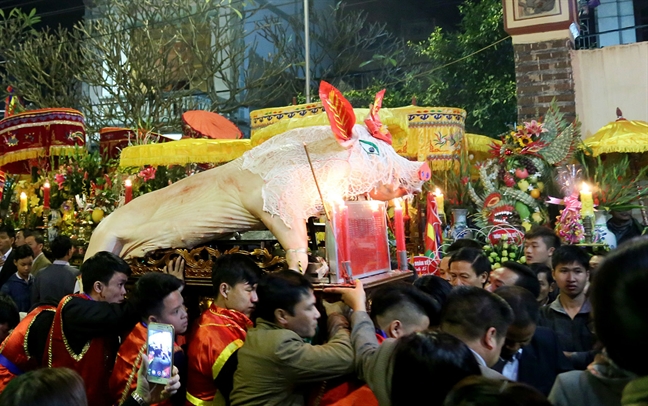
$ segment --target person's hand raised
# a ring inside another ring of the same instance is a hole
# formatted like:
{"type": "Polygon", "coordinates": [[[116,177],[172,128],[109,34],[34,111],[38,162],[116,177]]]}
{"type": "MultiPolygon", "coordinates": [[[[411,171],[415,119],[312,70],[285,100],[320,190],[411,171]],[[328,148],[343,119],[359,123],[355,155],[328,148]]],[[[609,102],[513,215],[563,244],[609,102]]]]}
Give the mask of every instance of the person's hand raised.
{"type": "Polygon", "coordinates": [[[362,282],[359,280],[355,280],[355,286],[353,289],[347,288],[328,288],[324,289],[325,294],[326,293],[340,294],[343,302],[347,305],[354,311],[366,311],[366,294],[364,290],[362,282]]]}
{"type": "Polygon", "coordinates": [[[147,374],[149,362],[147,354],[142,354],[142,362],[138,372],[137,387],[135,391],[146,403],[151,404],[159,403],[173,395],[180,389],[180,379],[177,367],[173,366],[172,376],[164,387],[159,384],[154,384],[151,386],[147,379],[147,374]]]}

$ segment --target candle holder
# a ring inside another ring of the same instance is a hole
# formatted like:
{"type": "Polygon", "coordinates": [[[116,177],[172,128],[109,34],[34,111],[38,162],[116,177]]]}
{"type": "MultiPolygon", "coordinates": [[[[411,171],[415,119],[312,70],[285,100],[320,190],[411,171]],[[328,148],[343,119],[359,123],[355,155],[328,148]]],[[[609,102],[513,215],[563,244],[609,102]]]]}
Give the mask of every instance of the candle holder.
{"type": "Polygon", "coordinates": [[[353,274],[350,261],[342,261],[342,267],[343,267],[346,274],[345,273],[345,278],[347,283],[352,283],[353,274]]]}
{"type": "Polygon", "coordinates": [[[407,271],[408,269],[407,251],[405,250],[401,250],[397,252],[398,268],[401,271],[407,271]]]}
{"type": "Polygon", "coordinates": [[[44,208],[42,213],[43,219],[43,230],[44,230],[43,234],[43,238],[49,243],[49,235],[48,231],[49,229],[48,224],[49,226],[49,220],[50,208],[44,208]]]}
{"type": "Polygon", "coordinates": [[[593,242],[593,216],[585,216],[582,220],[584,229],[584,233],[585,243],[590,244],[593,242]]]}

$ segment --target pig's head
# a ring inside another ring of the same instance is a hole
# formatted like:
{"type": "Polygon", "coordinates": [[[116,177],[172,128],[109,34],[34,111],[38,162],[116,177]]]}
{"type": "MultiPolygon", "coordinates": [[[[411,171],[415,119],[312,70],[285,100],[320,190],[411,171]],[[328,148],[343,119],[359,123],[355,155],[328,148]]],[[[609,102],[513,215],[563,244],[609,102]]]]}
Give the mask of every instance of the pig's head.
{"type": "Polygon", "coordinates": [[[364,125],[355,124],[355,115],[349,102],[330,84],[322,82],[320,86],[320,96],[332,127],[309,127],[292,130],[277,136],[244,154],[242,167],[262,177],[264,181],[262,193],[265,211],[281,217],[288,227],[297,219],[301,221],[322,212],[323,208],[304,147],[306,145],[319,186],[325,201],[347,199],[366,194],[377,200],[387,200],[420,191],[423,182],[430,179],[430,170],[426,163],[411,161],[398,155],[391,145],[391,135],[380,122],[378,115],[384,91],[378,94],[364,125]]]}

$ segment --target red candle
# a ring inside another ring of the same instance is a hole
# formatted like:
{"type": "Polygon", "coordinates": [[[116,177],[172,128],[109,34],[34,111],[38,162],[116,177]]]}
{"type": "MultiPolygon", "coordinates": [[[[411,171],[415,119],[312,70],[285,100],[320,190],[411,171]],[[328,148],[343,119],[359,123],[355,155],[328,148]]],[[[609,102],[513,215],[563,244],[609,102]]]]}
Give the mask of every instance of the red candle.
{"type": "Polygon", "coordinates": [[[348,207],[343,203],[345,202],[340,202],[338,206],[338,215],[337,236],[337,240],[338,252],[340,264],[345,261],[350,261],[350,251],[348,245],[348,207]]]}
{"type": "Polygon", "coordinates": [[[124,204],[125,204],[129,203],[132,199],[132,183],[130,179],[126,179],[125,182],[125,197],[124,204]]]}
{"type": "Polygon", "coordinates": [[[45,209],[49,209],[50,207],[50,184],[47,180],[43,186],[43,208],[45,209]]]}
{"type": "Polygon", "coordinates": [[[404,228],[404,223],[402,210],[401,199],[396,199],[394,209],[394,229],[396,241],[397,251],[406,251],[405,237],[404,228]]]}

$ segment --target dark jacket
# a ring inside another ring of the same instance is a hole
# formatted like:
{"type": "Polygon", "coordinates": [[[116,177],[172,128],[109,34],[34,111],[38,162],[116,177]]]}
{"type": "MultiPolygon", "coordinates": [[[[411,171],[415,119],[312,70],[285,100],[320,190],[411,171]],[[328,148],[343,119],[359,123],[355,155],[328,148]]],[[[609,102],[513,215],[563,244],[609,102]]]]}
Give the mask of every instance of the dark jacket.
{"type": "Polygon", "coordinates": [[[578,314],[572,319],[566,312],[561,304],[559,295],[550,305],[541,308],[540,317],[538,322],[538,326],[549,328],[555,332],[564,351],[574,353],[570,359],[573,364],[575,369],[583,370],[594,360],[594,346],[596,342],[596,336],[594,335],[593,322],[591,315],[591,304],[587,299],[578,314]]]}
{"type": "Polygon", "coordinates": [[[52,300],[58,302],[65,296],[74,293],[76,278],[79,273],[78,269],[62,264],[52,264],[40,271],[35,278],[32,293],[32,303],[37,303],[44,300],[52,300]]]}
{"type": "Polygon", "coordinates": [[[12,249],[3,266],[0,272],[0,288],[8,280],[17,272],[17,268],[14,263],[15,253],[15,249],[12,249]]]}
{"type": "Polygon", "coordinates": [[[33,282],[33,277],[29,277],[28,281],[23,280],[15,272],[14,275],[9,278],[0,289],[0,292],[8,294],[13,299],[17,306],[19,312],[29,312],[31,307],[31,293],[33,282]]]}
{"type": "MultiPolygon", "coordinates": [[[[571,364],[564,354],[557,336],[552,330],[542,327],[538,327],[535,332],[530,344],[524,347],[519,359],[519,363],[517,381],[532,386],[542,392],[545,396],[549,394],[556,378],[558,374],[574,369],[571,364]]],[[[502,359],[492,368],[501,373],[505,365],[505,361],[502,359]]]]}

